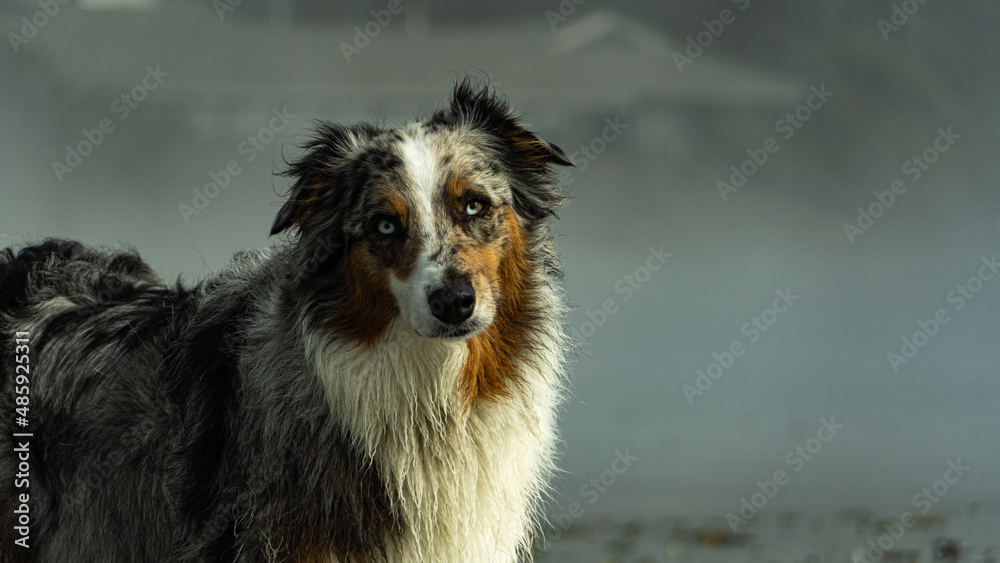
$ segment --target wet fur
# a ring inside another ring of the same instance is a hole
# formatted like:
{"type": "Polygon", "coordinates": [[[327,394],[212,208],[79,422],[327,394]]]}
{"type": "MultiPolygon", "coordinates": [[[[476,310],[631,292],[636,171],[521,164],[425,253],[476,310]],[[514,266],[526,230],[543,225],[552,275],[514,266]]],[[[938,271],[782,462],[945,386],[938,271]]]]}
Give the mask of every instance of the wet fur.
{"type": "Polygon", "coordinates": [[[563,199],[551,181],[550,164],[568,164],[562,151],[526,130],[502,99],[467,80],[458,85],[447,108],[401,129],[321,123],[287,174],[296,181],[271,233],[288,232],[287,242],[272,249],[238,254],[227,268],[193,287],[168,286],[131,250],[96,249],[59,239],[0,253],[1,406],[5,414],[14,412],[15,331],[31,332],[31,549],[13,547],[16,461],[13,416],[5,416],[0,441],[0,561],[246,561],[513,561],[529,559],[542,495],[553,464],[563,353],[561,273],[546,223],[563,199]],[[403,315],[408,293],[419,275],[468,277],[481,301],[464,334],[421,336],[403,315]],[[494,201],[493,214],[471,220],[451,215],[473,190],[494,201]],[[408,235],[395,241],[371,236],[375,212],[394,217],[408,235]],[[431,173],[407,160],[414,146],[434,160],[431,173]]]}

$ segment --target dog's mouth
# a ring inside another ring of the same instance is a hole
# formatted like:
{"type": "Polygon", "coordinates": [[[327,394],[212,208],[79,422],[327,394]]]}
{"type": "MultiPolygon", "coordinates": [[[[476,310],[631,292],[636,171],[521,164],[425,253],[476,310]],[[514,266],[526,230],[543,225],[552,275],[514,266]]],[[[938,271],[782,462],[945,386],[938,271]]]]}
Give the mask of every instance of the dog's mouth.
{"type": "Polygon", "coordinates": [[[419,335],[427,338],[449,340],[449,339],[462,340],[473,336],[485,328],[485,324],[470,319],[470,320],[459,325],[452,325],[440,323],[433,327],[428,334],[423,334],[415,330],[419,335]]]}

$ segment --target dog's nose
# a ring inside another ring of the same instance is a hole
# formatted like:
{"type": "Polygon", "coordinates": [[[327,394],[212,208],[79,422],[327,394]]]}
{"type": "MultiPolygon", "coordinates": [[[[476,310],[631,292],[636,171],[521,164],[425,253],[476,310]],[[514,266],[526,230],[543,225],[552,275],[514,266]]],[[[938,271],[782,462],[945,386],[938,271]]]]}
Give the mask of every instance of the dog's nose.
{"type": "Polygon", "coordinates": [[[428,300],[433,315],[438,319],[446,324],[457,325],[463,322],[471,316],[475,306],[475,291],[469,283],[464,282],[445,286],[430,293],[428,300]]]}

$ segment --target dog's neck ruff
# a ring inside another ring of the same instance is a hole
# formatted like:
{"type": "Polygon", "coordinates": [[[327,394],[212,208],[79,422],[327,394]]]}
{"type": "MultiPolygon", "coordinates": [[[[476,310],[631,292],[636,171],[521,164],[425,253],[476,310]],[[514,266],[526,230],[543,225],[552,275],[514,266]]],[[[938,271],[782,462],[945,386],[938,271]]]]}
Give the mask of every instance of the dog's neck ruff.
{"type": "Polygon", "coordinates": [[[307,345],[335,416],[383,476],[388,494],[403,521],[403,535],[389,549],[390,560],[413,562],[516,561],[519,553],[530,549],[538,504],[550,472],[555,438],[555,407],[558,401],[558,343],[543,343],[535,361],[517,363],[523,377],[503,401],[480,401],[467,407],[459,380],[468,351],[465,341],[422,338],[398,317],[373,347],[360,346],[343,340],[310,341],[307,345]]]}

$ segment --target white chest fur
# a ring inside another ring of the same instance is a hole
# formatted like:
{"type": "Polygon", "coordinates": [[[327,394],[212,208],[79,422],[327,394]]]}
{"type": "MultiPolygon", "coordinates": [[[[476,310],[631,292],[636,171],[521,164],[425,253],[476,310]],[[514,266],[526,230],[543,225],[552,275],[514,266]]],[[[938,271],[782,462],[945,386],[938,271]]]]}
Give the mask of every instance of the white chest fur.
{"type": "Polygon", "coordinates": [[[559,342],[546,345],[534,366],[522,366],[523,382],[512,387],[512,395],[500,402],[482,401],[466,409],[461,399],[460,376],[467,351],[465,343],[420,338],[405,322],[396,320],[376,347],[369,350],[342,343],[315,343],[312,353],[334,412],[384,476],[389,495],[404,518],[404,537],[391,549],[390,557],[407,562],[516,562],[518,548],[529,548],[539,503],[551,471],[555,436],[555,412],[559,399],[559,342]]]}

